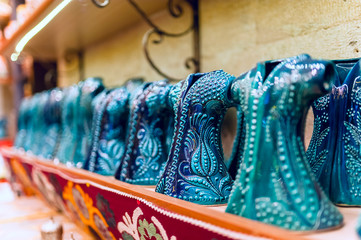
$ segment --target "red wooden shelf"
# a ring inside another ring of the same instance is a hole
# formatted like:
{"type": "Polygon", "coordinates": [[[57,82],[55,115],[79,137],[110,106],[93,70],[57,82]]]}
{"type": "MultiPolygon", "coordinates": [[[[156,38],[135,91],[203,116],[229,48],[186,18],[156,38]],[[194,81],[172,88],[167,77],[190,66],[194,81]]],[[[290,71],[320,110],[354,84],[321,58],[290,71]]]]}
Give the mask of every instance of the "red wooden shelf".
{"type": "Polygon", "coordinates": [[[137,231],[144,225],[139,225],[140,221],[146,225],[152,223],[156,230],[163,238],[174,239],[262,239],[298,240],[306,239],[298,234],[272,226],[223,212],[226,206],[210,207],[195,204],[154,192],[154,188],[128,184],[117,180],[112,177],[103,176],[80,169],[71,168],[45,160],[41,160],[9,147],[3,147],[1,151],[12,174],[13,178],[21,182],[28,192],[40,192],[53,206],[57,206],[68,215],[73,216],[74,221],[81,221],[86,228],[91,228],[101,236],[106,236],[110,239],[118,239],[131,232],[128,220],[137,225],[134,234],[140,237],[142,231],[137,231]],[[103,222],[102,227],[98,227],[100,218],[103,222]],[[104,202],[108,202],[106,206],[102,205],[100,199],[104,202]],[[99,217],[88,217],[92,214],[99,217]],[[98,218],[98,225],[94,219],[98,218]],[[106,219],[111,219],[109,224],[106,219]],[[107,231],[111,235],[105,235],[107,231]]]}

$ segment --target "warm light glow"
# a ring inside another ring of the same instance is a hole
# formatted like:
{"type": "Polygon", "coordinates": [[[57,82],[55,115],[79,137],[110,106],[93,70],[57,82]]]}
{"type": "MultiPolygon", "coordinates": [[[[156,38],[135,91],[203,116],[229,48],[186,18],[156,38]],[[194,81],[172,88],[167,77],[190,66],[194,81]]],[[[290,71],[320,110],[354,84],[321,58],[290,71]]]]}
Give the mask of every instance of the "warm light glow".
{"type": "Polygon", "coordinates": [[[5,58],[1,55],[0,56],[0,80],[3,79],[8,79],[9,77],[9,71],[7,63],[5,58]]]}
{"type": "Polygon", "coordinates": [[[33,28],[23,36],[23,37],[18,43],[15,48],[15,52],[11,55],[11,60],[15,62],[18,58],[20,54],[28,42],[40,31],[64,8],[73,0],[64,0],[56,7],[43,19],[33,28]]]}

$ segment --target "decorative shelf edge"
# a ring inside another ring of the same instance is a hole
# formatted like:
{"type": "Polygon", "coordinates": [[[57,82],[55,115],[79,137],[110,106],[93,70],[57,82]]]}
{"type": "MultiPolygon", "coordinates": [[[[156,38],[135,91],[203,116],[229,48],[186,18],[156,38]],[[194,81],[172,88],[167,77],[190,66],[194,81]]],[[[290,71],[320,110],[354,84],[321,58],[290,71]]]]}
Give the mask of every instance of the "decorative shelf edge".
{"type": "Polygon", "coordinates": [[[151,191],[148,187],[133,185],[118,181],[111,177],[106,177],[80,169],[69,168],[64,165],[42,160],[9,147],[1,147],[0,151],[10,172],[10,180],[15,179],[28,189],[33,189],[33,192],[41,193],[51,206],[55,206],[75,221],[82,222],[83,226],[91,229],[104,239],[115,239],[124,238],[129,235],[135,239],[139,239],[146,233],[150,234],[150,230],[144,231],[146,227],[155,229],[157,234],[164,239],[193,239],[197,234],[197,239],[289,239],[305,239],[295,233],[226,213],[207,207],[187,202],[151,191]]]}

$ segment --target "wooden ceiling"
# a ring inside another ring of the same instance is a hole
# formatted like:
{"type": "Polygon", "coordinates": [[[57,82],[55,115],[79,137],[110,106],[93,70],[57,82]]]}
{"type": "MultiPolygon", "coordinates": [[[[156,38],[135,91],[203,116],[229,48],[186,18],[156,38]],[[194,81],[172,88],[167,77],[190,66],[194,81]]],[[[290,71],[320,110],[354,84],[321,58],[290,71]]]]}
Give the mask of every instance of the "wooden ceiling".
{"type": "MultiPolygon", "coordinates": [[[[28,53],[37,59],[48,60],[54,60],[67,50],[79,51],[105,39],[110,37],[133,24],[141,20],[140,16],[126,0],[112,0],[106,8],[97,8],[91,1],[85,0],[73,0],[46,26],[36,35],[32,38],[24,48],[24,52],[28,53]]],[[[13,38],[9,39],[6,43],[0,46],[0,53],[6,56],[10,56],[19,40],[32,28],[42,20],[46,16],[58,5],[60,1],[46,0],[43,5],[43,9],[39,9],[15,34],[13,38]]],[[[167,6],[165,1],[160,1],[138,0],[137,2],[147,14],[151,14],[167,6]]]]}

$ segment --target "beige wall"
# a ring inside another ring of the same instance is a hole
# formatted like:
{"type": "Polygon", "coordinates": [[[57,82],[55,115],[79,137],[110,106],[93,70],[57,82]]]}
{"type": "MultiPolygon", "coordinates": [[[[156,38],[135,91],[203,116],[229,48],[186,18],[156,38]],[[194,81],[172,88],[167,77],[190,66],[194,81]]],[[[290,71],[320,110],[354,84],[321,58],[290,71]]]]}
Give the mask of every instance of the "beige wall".
{"type": "MultiPolygon", "coordinates": [[[[361,2],[354,0],[300,0],[296,1],[288,0],[200,0],[201,55],[202,65],[202,71],[209,71],[217,69],[223,69],[229,73],[237,75],[251,68],[259,61],[286,57],[303,53],[309,53],[314,57],[331,59],[361,57],[361,27],[361,2]]],[[[142,37],[150,27],[143,21],[114,36],[86,49],[84,57],[85,65],[85,77],[102,76],[107,86],[119,85],[127,79],[136,76],[144,76],[150,81],[162,79],[149,65],[145,58],[142,48],[142,37]]],[[[169,74],[179,77],[185,77],[188,73],[183,66],[183,61],[191,51],[191,35],[178,40],[168,39],[159,46],[152,45],[150,49],[156,63],[169,74]]],[[[184,29],[187,25],[187,16],[180,21],[171,19],[165,10],[152,15],[152,19],[164,28],[173,30],[184,29]]],[[[79,75],[63,67],[62,72],[67,76],[61,79],[62,86],[78,81],[79,75]]],[[[59,62],[59,66],[64,66],[64,63],[59,62]]]]}
{"type": "MultiPolygon", "coordinates": [[[[154,81],[162,79],[150,66],[146,59],[142,46],[142,40],[143,36],[150,27],[143,21],[129,28],[103,43],[94,46],[85,52],[85,77],[98,76],[103,77],[106,85],[111,86],[119,85],[129,78],[136,77],[143,77],[148,81],[154,81]]],[[[192,49],[191,35],[189,34],[179,39],[164,38],[164,42],[159,45],[150,44],[149,48],[151,55],[154,59],[155,63],[167,73],[178,78],[183,78],[189,74],[183,66],[184,59],[191,53],[192,49]]],[[[184,16],[182,20],[178,21],[171,19],[165,10],[153,15],[152,19],[164,29],[180,31],[185,30],[190,24],[190,16],[184,16]]]]}
{"type": "Polygon", "coordinates": [[[213,0],[211,1],[202,1],[202,50],[203,70],[207,71],[219,68],[234,74],[238,74],[254,66],[256,62],[263,60],[282,58],[303,53],[308,53],[317,58],[325,58],[332,59],[360,57],[361,15],[361,5],[360,1],[340,0],[300,0],[296,1],[288,0],[253,0],[231,1],[213,0]]]}
{"type": "MultiPolygon", "coordinates": [[[[202,71],[209,71],[217,69],[222,69],[234,75],[238,75],[254,66],[258,61],[288,57],[302,53],[307,53],[316,58],[335,59],[361,57],[361,2],[356,0],[220,0],[200,0],[201,58],[202,71]]],[[[107,87],[121,85],[127,78],[142,76],[151,81],[162,79],[149,65],[145,58],[142,48],[142,37],[149,27],[145,22],[141,22],[114,36],[86,49],[84,57],[85,69],[85,77],[102,76],[107,87]]],[[[187,36],[181,39],[167,41],[159,46],[151,46],[151,53],[156,63],[170,75],[184,78],[188,74],[183,67],[183,61],[191,51],[191,36],[187,36]]],[[[163,28],[174,30],[187,28],[187,16],[181,21],[171,19],[165,10],[151,16],[163,28]]],[[[73,65],[71,70],[63,61],[59,58],[60,78],[60,86],[66,86],[78,81],[79,77],[73,65]]],[[[310,137],[312,126],[308,126],[306,139],[310,137]]]]}
{"type": "Polygon", "coordinates": [[[65,57],[58,59],[57,63],[58,65],[58,86],[61,87],[65,87],[76,83],[80,80],[79,63],[79,56],[75,54],[72,54],[66,58],[65,57]]]}

